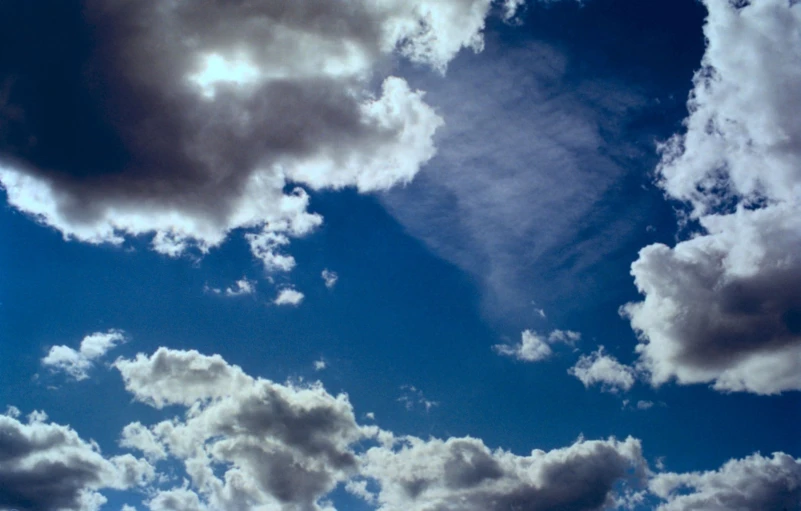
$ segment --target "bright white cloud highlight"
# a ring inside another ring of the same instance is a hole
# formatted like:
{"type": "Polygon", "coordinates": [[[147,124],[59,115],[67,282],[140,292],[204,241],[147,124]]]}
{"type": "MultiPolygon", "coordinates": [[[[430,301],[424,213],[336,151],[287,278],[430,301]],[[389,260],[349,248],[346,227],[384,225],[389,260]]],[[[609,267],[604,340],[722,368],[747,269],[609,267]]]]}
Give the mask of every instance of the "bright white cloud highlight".
{"type": "Polygon", "coordinates": [[[553,354],[553,350],[549,344],[562,343],[572,346],[581,338],[580,333],[568,330],[566,331],[556,329],[545,337],[531,330],[524,330],[521,334],[521,342],[513,345],[507,344],[498,344],[493,346],[493,350],[500,355],[507,356],[526,362],[536,362],[544,360],[548,358],[553,354]]]}
{"type": "Polygon", "coordinates": [[[327,269],[324,269],[321,274],[321,276],[325,284],[328,289],[332,289],[336,284],[339,278],[337,273],[327,269]]]}
{"type": "Polygon", "coordinates": [[[53,346],[42,360],[42,364],[55,372],[63,372],[77,380],[82,380],[88,378],[88,371],[93,367],[96,360],[103,357],[106,352],[125,341],[124,332],[112,329],[106,332],[97,332],[84,337],[78,350],[63,345],[53,346]]]}
{"type": "Polygon", "coordinates": [[[635,374],[633,369],[620,363],[617,359],[604,353],[604,347],[600,346],[598,350],[588,355],[582,355],[574,366],[568,370],[568,373],[576,377],[587,387],[598,384],[602,385],[602,390],[614,393],[621,391],[625,392],[631,389],[635,382],[635,374]]]}

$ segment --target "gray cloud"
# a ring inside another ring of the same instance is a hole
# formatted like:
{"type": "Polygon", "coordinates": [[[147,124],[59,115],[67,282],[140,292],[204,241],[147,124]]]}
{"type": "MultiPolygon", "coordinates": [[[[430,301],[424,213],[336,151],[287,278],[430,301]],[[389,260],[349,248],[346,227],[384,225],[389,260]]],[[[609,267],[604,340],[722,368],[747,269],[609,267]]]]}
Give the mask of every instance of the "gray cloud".
{"type": "Polygon", "coordinates": [[[650,491],[666,501],[657,507],[658,511],[727,511],[731,510],[746,511],[781,510],[791,511],[801,509],[801,461],[783,453],[774,453],[771,458],[755,454],[742,459],[729,461],[716,471],[684,473],[662,473],[653,477],[649,484],[650,491]]]}
{"type": "Polygon", "coordinates": [[[28,424],[20,422],[17,417],[18,412],[0,416],[0,509],[17,509],[23,511],[54,511],[59,510],[96,511],[106,500],[97,490],[104,488],[122,489],[149,482],[154,475],[153,468],[147,462],[125,455],[109,459],[104,458],[95,444],[83,440],[70,427],[46,422],[46,415],[39,413],[31,414],[28,424]]]}
{"type": "MultiPolygon", "coordinates": [[[[287,186],[298,182],[312,188],[356,187],[362,191],[384,189],[410,180],[434,153],[432,135],[442,121],[401,78],[386,76],[387,63],[393,54],[442,70],[463,46],[481,50],[483,23],[490,10],[490,0],[432,2],[387,0],[350,2],[346,8],[320,0],[217,2],[120,3],[103,0],[89,0],[52,9],[27,9],[21,1],[5,5],[0,30],[15,50],[0,59],[0,179],[11,204],[61,231],[67,237],[90,242],[121,242],[124,235],[154,234],[153,247],[174,256],[194,245],[204,251],[222,242],[230,230],[239,227],[258,229],[262,234],[303,235],[318,226],[322,218],[307,211],[308,197],[301,189],[285,192],[287,186]]],[[[270,269],[289,269],[290,263],[272,267],[272,253],[256,253],[270,269]]]]}
{"type": "Polygon", "coordinates": [[[433,439],[427,441],[415,438],[400,439],[398,447],[383,446],[370,449],[365,455],[363,474],[375,479],[381,485],[377,498],[380,510],[429,510],[433,511],[480,510],[598,510],[610,505],[614,498],[614,489],[622,480],[631,479],[633,483],[644,475],[639,441],[630,438],[622,442],[612,439],[604,441],[579,441],[569,447],[550,451],[533,451],[530,456],[518,456],[502,450],[490,451],[481,440],[470,438],[450,438],[444,441],[433,439]]]}
{"type": "Polygon", "coordinates": [[[769,394],[801,389],[801,256],[801,122],[795,113],[801,106],[796,90],[801,86],[801,69],[795,64],[801,57],[801,4],[779,0],[751,3],[738,7],[724,0],[707,0],[709,15],[705,28],[708,45],[688,103],[690,114],[686,121],[687,132],[674,137],[662,147],[661,184],[669,196],[692,205],[691,219],[699,221],[700,233],[672,248],[658,244],[644,248],[631,269],[644,300],[621,309],[640,335],[640,366],[647,371],[654,386],[675,378],[679,383],[711,382],[717,390],[769,394]]]}

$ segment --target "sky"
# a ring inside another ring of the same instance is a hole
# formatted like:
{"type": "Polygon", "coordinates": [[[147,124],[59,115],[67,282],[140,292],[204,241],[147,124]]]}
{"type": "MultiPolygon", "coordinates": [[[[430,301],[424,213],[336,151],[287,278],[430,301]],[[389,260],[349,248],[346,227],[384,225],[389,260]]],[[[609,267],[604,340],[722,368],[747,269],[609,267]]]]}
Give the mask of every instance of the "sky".
{"type": "Polygon", "coordinates": [[[0,492],[0,511],[290,511],[801,510],[801,115],[801,4],[793,0],[243,0],[236,2],[3,1],[0,5],[0,492]]]}

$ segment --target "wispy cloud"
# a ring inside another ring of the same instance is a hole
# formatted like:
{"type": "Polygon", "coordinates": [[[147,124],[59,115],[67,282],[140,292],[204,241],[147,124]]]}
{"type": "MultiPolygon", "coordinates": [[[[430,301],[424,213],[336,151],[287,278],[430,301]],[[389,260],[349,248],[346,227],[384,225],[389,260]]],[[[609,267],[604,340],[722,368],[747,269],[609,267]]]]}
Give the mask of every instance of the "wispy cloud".
{"type": "Polygon", "coordinates": [[[97,360],[103,357],[108,351],[124,341],[125,337],[122,331],[113,329],[106,332],[98,332],[85,336],[81,342],[78,350],[62,345],[53,346],[42,360],[42,364],[55,372],[63,372],[77,380],[82,380],[88,378],[88,372],[97,360]]]}

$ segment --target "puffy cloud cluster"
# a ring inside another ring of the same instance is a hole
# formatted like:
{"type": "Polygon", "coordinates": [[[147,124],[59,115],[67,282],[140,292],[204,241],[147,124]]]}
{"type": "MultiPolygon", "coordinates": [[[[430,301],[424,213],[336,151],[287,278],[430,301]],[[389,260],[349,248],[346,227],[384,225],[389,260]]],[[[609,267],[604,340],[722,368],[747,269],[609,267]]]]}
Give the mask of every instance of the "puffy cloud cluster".
{"type": "Polygon", "coordinates": [[[31,414],[27,423],[19,422],[19,410],[10,407],[9,413],[0,416],[0,509],[14,509],[22,511],[95,511],[107,501],[97,490],[105,488],[124,489],[148,483],[154,476],[154,470],[151,465],[128,454],[107,459],[103,457],[96,444],[81,439],[77,433],[69,427],[47,422],[47,416],[40,412],[31,414]]]}
{"type": "Polygon", "coordinates": [[[604,353],[604,347],[600,346],[598,350],[588,355],[581,356],[574,367],[570,368],[567,372],[577,378],[587,387],[597,384],[602,385],[602,390],[614,393],[621,391],[629,391],[635,382],[635,373],[632,368],[622,364],[615,358],[604,353]]]}
{"type": "Polygon", "coordinates": [[[661,183],[669,196],[689,203],[703,232],[671,248],[660,244],[645,247],[631,269],[638,289],[646,296],[643,301],[622,308],[641,337],[640,362],[656,386],[674,378],[680,383],[712,382],[717,390],[772,394],[801,388],[801,118],[796,113],[801,107],[801,66],[801,4],[784,0],[741,2],[706,0],[709,16],[704,30],[708,45],[700,68],[695,75],[685,133],[672,138],[662,148],[661,183]]]}
{"type": "Polygon", "coordinates": [[[557,329],[552,331],[547,337],[541,335],[531,330],[524,330],[521,334],[521,342],[513,345],[507,344],[498,344],[493,346],[493,350],[498,354],[515,358],[522,361],[531,362],[535,362],[547,359],[553,354],[553,350],[550,345],[556,343],[563,343],[573,346],[581,337],[580,333],[568,330],[566,331],[557,329]]]}
{"type": "Polygon", "coordinates": [[[113,329],[106,332],[97,332],[84,337],[78,350],[63,345],[53,346],[42,360],[42,364],[50,368],[54,371],[63,371],[76,380],[82,380],[88,378],[88,370],[92,368],[96,360],[104,356],[107,351],[124,341],[124,335],[122,331],[113,329]]]}
{"type": "Polygon", "coordinates": [[[649,483],[650,492],[667,501],[658,507],[658,511],[730,511],[794,510],[801,508],[801,461],[783,453],[774,453],[772,457],[764,457],[757,453],[742,459],[729,461],[716,471],[698,472],[680,474],[672,473],[657,474],[649,483]]]}
{"type": "Polygon", "coordinates": [[[380,510],[483,511],[522,509],[560,509],[591,510],[603,509],[613,503],[613,490],[622,480],[643,478],[645,465],[639,441],[629,438],[622,442],[614,439],[599,441],[579,441],[569,447],[547,452],[536,450],[529,456],[519,456],[502,450],[490,451],[481,440],[467,437],[425,441],[417,438],[404,438],[399,447],[385,446],[370,448],[364,456],[363,474],[376,480],[381,488],[373,500],[378,502],[380,510]]]}
{"type": "Polygon", "coordinates": [[[274,304],[279,305],[286,305],[297,306],[302,302],[304,298],[304,294],[292,288],[284,288],[279,292],[278,296],[274,299],[274,304]]]}
{"type": "Polygon", "coordinates": [[[248,376],[238,367],[227,363],[220,356],[205,356],[193,351],[177,351],[161,348],[149,357],[140,354],[134,359],[120,359],[115,364],[122,376],[126,387],[136,399],[157,408],[173,405],[186,407],[185,418],[164,421],[149,427],[136,423],[129,425],[123,433],[123,444],[140,450],[153,460],[170,456],[182,461],[193,488],[174,488],[154,496],[150,504],[151,509],[291,509],[303,510],[321,509],[317,501],[358,469],[357,459],[351,445],[367,435],[356,423],[352,408],[345,395],[331,396],[321,386],[295,387],[248,376]]]}
{"type": "MultiPolygon", "coordinates": [[[[118,243],[127,235],[153,234],[154,249],[175,256],[193,245],[204,251],[221,243],[233,228],[250,228],[253,252],[270,270],[288,270],[295,264],[291,256],[276,253],[276,247],[319,226],[322,218],[307,211],[309,196],[293,182],[315,189],[353,186],[362,191],[381,190],[410,180],[434,153],[432,136],[443,121],[402,78],[385,75],[393,54],[441,71],[462,48],[482,49],[482,29],[492,0],[395,0],[336,2],[324,0],[280,1],[129,3],[91,0],[78,4],[59,4],[55,11],[27,8],[24,2],[11,2],[0,21],[0,31],[16,52],[0,57],[0,123],[0,182],[11,204],[75,240],[118,243]]],[[[506,15],[514,11],[515,2],[506,2],[506,15]]]]}

